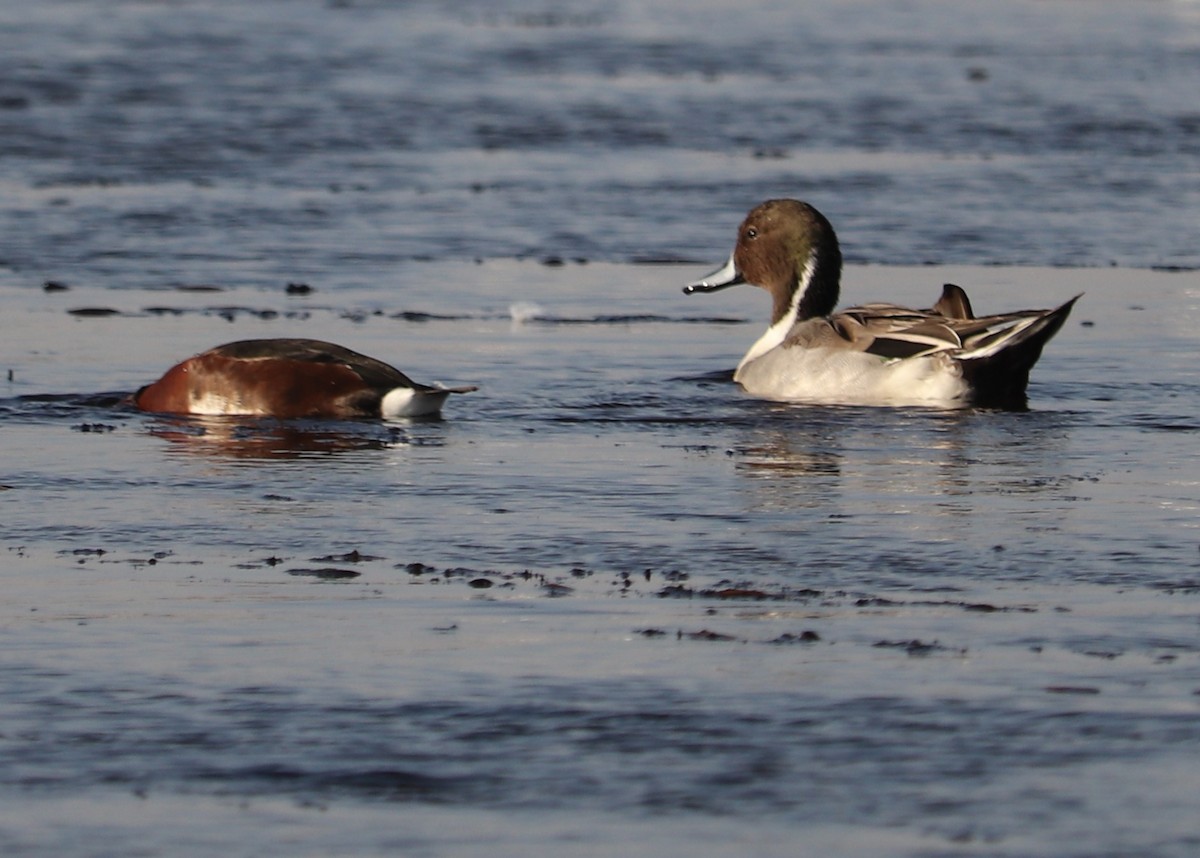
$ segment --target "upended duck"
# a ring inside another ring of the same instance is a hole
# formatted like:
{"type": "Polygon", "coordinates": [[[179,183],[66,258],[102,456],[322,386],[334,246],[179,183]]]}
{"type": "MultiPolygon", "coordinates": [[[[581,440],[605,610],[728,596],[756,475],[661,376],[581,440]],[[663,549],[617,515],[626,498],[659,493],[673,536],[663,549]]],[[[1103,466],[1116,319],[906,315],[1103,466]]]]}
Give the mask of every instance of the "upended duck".
{"type": "Polygon", "coordinates": [[[1064,323],[1079,295],[1052,310],[1022,310],[976,317],[966,292],[950,283],[931,309],[918,310],[887,303],[871,303],[834,312],[839,295],[842,259],[837,237],[829,221],[812,205],[792,199],[767,200],[750,211],[740,226],[734,253],[722,268],[684,288],[684,293],[713,292],[743,283],[759,286],[772,296],[771,325],[740,361],[733,378],[750,394],[772,400],[842,405],[1025,408],[1029,374],[1046,344],[1064,323]]]}
{"type": "Polygon", "coordinates": [[[475,386],[449,388],[417,383],[391,365],[327,341],[297,338],[243,340],[218,346],[189,358],[170,368],[159,380],[138,390],[132,397],[134,405],[142,411],[177,414],[262,416],[283,419],[324,419],[421,417],[438,415],[449,394],[475,391],[475,386]]]}

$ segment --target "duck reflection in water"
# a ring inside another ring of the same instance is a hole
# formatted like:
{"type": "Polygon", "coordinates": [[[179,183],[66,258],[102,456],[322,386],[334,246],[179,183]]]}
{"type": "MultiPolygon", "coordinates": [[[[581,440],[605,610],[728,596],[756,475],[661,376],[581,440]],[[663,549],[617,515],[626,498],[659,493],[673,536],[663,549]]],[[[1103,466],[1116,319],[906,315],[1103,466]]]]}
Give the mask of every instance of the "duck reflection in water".
{"type": "Polygon", "coordinates": [[[150,434],[171,443],[176,451],[204,456],[235,459],[283,460],[321,457],[370,450],[381,450],[412,445],[413,441],[406,427],[360,421],[278,421],[267,419],[208,417],[180,417],[160,416],[148,430],[150,434]]]}
{"type": "Polygon", "coordinates": [[[995,498],[1016,498],[1033,493],[1053,492],[1063,487],[1062,462],[1069,446],[1071,415],[1048,412],[1012,412],[915,409],[880,410],[865,408],[772,404],[766,421],[749,429],[735,449],[735,472],[746,479],[740,487],[756,511],[825,509],[833,516],[843,507],[891,516],[924,507],[936,517],[974,514],[992,507],[995,498]]]}

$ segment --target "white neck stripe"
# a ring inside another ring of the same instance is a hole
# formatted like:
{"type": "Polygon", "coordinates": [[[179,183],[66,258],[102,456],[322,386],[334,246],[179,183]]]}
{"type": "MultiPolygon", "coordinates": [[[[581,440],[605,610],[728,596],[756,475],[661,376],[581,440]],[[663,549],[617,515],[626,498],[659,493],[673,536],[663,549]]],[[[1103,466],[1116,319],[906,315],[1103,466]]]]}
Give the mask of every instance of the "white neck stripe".
{"type": "Polygon", "coordinates": [[[746,365],[782,344],[796,322],[801,301],[807,291],[816,267],[816,252],[809,255],[801,274],[798,286],[794,289],[788,310],[783,317],[769,326],[767,330],[754,344],[742,359],[737,368],[738,373],[746,365]]]}

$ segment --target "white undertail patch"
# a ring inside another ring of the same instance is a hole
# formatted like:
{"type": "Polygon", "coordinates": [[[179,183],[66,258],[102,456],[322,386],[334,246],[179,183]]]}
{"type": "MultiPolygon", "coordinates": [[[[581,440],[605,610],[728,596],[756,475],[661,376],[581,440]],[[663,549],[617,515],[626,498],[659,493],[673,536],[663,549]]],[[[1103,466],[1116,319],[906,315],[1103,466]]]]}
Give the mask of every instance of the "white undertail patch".
{"type": "Polygon", "coordinates": [[[381,415],[386,419],[435,415],[439,413],[443,404],[451,391],[445,390],[420,391],[407,387],[397,387],[385,394],[381,401],[381,415]]]}

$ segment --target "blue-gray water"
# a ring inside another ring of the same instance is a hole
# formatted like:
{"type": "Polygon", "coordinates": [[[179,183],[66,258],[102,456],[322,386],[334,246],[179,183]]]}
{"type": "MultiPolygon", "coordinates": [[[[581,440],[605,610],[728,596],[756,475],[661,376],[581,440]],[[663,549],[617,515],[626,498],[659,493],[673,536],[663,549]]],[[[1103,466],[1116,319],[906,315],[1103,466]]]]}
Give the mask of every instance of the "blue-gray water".
{"type": "Polygon", "coordinates": [[[1200,387],[1195,370],[1200,314],[1199,3],[794,3],[184,3],[0,3],[0,852],[6,855],[505,855],[1192,856],[1200,846],[1195,800],[1200,749],[1200,387]],[[726,378],[765,322],[765,296],[750,289],[685,298],[678,288],[727,256],[738,219],[759,199],[783,195],[808,198],[838,226],[848,260],[844,298],[929,304],[947,280],[967,287],[979,311],[1048,305],[1086,294],[1035,370],[1027,413],[789,407],[746,398],[726,378]],[[324,424],[174,420],[129,413],[118,400],[183,356],[232,338],[293,335],[327,338],[396,363],[421,380],[481,385],[437,422],[324,424]]]}

